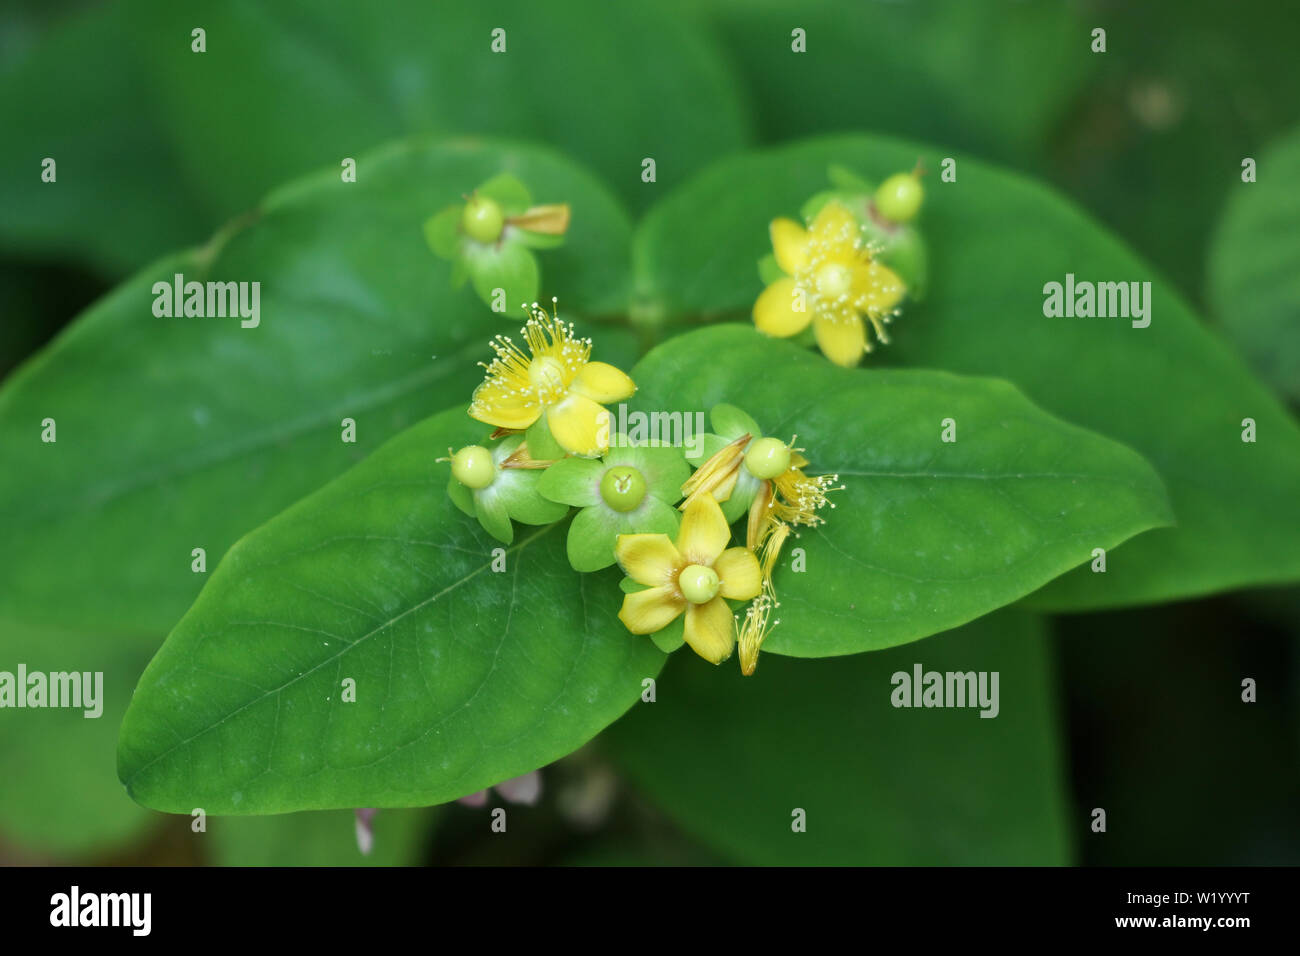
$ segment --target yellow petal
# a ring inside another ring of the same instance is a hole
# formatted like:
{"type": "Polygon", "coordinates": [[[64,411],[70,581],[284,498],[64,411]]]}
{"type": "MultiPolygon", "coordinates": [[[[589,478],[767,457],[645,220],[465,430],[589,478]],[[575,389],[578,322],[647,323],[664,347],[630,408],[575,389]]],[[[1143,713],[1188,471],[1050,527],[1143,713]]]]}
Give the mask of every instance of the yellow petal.
{"type": "Polygon", "coordinates": [[[870,261],[860,265],[854,269],[852,280],[852,292],[854,303],[861,311],[878,314],[890,311],[895,307],[904,295],[906,288],[901,278],[889,268],[875,261],[870,261]]]}
{"type": "Polygon", "coordinates": [[[770,228],[771,240],[777,263],[786,274],[793,276],[798,270],[806,268],[808,259],[806,248],[808,233],[802,226],[790,219],[778,218],[771,223],[770,228]]]}
{"type": "Polygon", "coordinates": [[[811,226],[810,231],[814,237],[824,240],[837,239],[850,240],[860,233],[859,223],[850,211],[839,201],[832,201],[825,204],[819,212],[811,226]]]}
{"type": "Polygon", "coordinates": [[[732,613],[726,603],[718,596],[703,605],[687,604],[683,639],[702,657],[715,665],[730,656],[734,641],[732,613]]]}
{"type": "Polygon", "coordinates": [[[637,534],[622,534],[617,537],[615,547],[615,556],[623,571],[636,582],[652,587],[664,586],[675,582],[676,574],[685,563],[669,537],[664,534],[641,533],[637,534]]]}
{"type": "Polygon", "coordinates": [[[625,595],[618,617],[633,634],[648,634],[657,632],[677,618],[687,606],[685,600],[670,587],[657,587],[625,595]]]}
{"type": "Polygon", "coordinates": [[[762,333],[778,337],[790,337],[804,330],[812,317],[805,301],[803,311],[795,311],[796,286],[792,278],[782,278],[771,284],[761,293],[754,306],[753,315],[755,324],[762,333]]]}
{"type": "Polygon", "coordinates": [[[489,379],[475,389],[468,412],[471,417],[486,424],[512,429],[526,429],[540,418],[541,408],[532,395],[523,396],[511,393],[508,389],[494,380],[489,379]]]}
{"type": "Polygon", "coordinates": [[[847,367],[853,367],[858,364],[866,348],[865,327],[859,316],[854,317],[844,321],[820,318],[814,323],[814,332],[818,346],[826,357],[836,364],[847,367]]]}
{"type": "Polygon", "coordinates": [[[601,405],[582,395],[570,393],[563,400],[547,409],[547,423],[553,437],[567,452],[584,457],[593,457],[605,453],[609,444],[609,413],[601,405]]]}
{"type": "Polygon", "coordinates": [[[720,579],[720,597],[733,600],[751,600],[759,595],[761,588],[761,580],[760,567],[756,556],[746,548],[734,547],[723,552],[713,566],[720,579]]]}
{"type": "Polygon", "coordinates": [[[710,567],[726,547],[730,537],[730,529],[718,503],[710,495],[703,495],[696,498],[685,508],[677,542],[677,548],[685,562],[710,567]]]}
{"type": "Polygon", "coordinates": [[[586,397],[600,404],[607,404],[629,398],[636,390],[635,384],[629,376],[613,365],[601,362],[589,362],[581,368],[569,386],[569,391],[586,397]]]}
{"type": "Polygon", "coordinates": [[[746,543],[748,548],[755,549],[759,547],[775,517],[771,505],[774,493],[773,481],[762,481],[748,511],[746,543]]]}

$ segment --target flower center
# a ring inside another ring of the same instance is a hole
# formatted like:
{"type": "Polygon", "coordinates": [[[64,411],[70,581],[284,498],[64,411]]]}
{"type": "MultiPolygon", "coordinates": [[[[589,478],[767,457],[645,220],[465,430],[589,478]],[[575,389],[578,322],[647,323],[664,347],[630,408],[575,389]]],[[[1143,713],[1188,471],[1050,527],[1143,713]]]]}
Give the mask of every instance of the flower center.
{"type": "Polygon", "coordinates": [[[745,456],[745,462],[748,469],[755,477],[761,480],[773,479],[790,469],[790,448],[783,442],[776,438],[765,437],[752,442],[745,456]]]}
{"type": "Polygon", "coordinates": [[[495,242],[502,234],[504,222],[504,215],[500,206],[494,201],[486,197],[474,196],[469,200],[464,208],[461,219],[461,227],[465,234],[475,241],[484,244],[495,242]]]}
{"type": "Polygon", "coordinates": [[[717,573],[711,568],[693,564],[683,569],[679,576],[678,584],[683,597],[692,604],[704,604],[711,600],[718,594],[720,583],[717,573]]]}
{"type": "Polygon", "coordinates": [[[848,267],[837,263],[831,263],[823,266],[816,272],[816,280],[818,292],[823,296],[833,299],[837,299],[848,294],[851,287],[851,272],[848,267]]]}
{"type": "Polygon", "coordinates": [[[495,480],[496,472],[491,454],[485,447],[475,445],[462,448],[453,455],[451,462],[452,475],[458,482],[467,487],[476,490],[486,488],[495,480]]]}
{"type": "Polygon", "coordinates": [[[564,370],[562,364],[552,356],[542,356],[534,359],[529,365],[528,372],[528,378],[540,398],[548,397],[564,388],[564,370]]]}
{"type": "Polygon", "coordinates": [[[608,470],[602,478],[600,486],[601,498],[614,510],[620,512],[631,511],[640,505],[646,496],[647,486],[644,478],[637,468],[626,466],[618,466],[608,470]]]}

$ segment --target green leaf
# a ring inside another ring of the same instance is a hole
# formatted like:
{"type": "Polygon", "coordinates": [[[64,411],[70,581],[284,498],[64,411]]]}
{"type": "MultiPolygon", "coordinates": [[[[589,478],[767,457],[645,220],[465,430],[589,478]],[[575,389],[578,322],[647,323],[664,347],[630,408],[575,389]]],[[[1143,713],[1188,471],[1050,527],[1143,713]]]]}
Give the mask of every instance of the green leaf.
{"type": "Polygon", "coordinates": [[[1049,643],[1038,619],[1012,609],[908,648],[827,661],[792,661],[763,657],[754,676],[743,678],[735,667],[705,668],[691,655],[675,655],[659,681],[655,704],[639,704],[600,739],[635,784],[690,834],[741,863],[763,865],[1057,865],[1070,863],[1072,854],[1049,643]],[[982,719],[978,708],[897,708],[891,705],[895,673],[911,674],[918,663],[925,672],[998,672],[998,716],[982,719]],[[796,809],[806,813],[806,833],[791,830],[796,809]]]}
{"type": "MultiPolygon", "coordinates": [[[[1063,609],[1123,605],[1300,578],[1300,540],[1278,516],[1293,510],[1296,475],[1300,475],[1300,428],[1151,269],[1078,211],[1039,185],[957,155],[958,182],[928,184],[923,226],[930,252],[930,287],[924,304],[908,304],[890,329],[893,343],[865,360],[1007,378],[1048,411],[1126,443],[1150,460],[1167,482],[1179,526],[1144,536],[1113,557],[1104,576],[1085,569],[1068,576],[1034,599],[1040,606],[1063,609]],[[1068,272],[1086,281],[1151,281],[1151,326],[1136,330],[1126,319],[1048,318],[1043,313],[1045,283],[1063,282],[1068,272]],[[1262,439],[1253,445],[1241,442],[1241,419],[1255,418],[1262,439]]],[[[877,137],[844,135],[723,160],[647,215],[634,241],[638,288],[671,315],[748,315],[761,288],[751,264],[769,250],[768,222],[791,212],[824,182],[826,164],[837,161],[876,174],[912,165],[920,153],[929,169],[953,153],[877,137]],[[708,219],[695,213],[703,202],[714,212],[708,219]]]]}
{"type": "MultiPolygon", "coordinates": [[[[8,539],[0,557],[0,618],[101,631],[108,620],[117,631],[153,635],[151,649],[189,606],[204,579],[191,570],[191,549],[205,548],[209,569],[236,538],[342,471],[392,435],[436,410],[465,400],[483,375],[475,363],[491,356],[485,342],[501,325],[471,293],[448,294],[445,265],[429,255],[420,231],[427,214],[504,165],[553,190],[580,197],[569,246],[548,255],[548,280],[574,313],[612,306],[625,286],[626,218],[579,168],[530,147],[458,143],[394,146],[365,161],[371,173],[354,184],[340,184],[332,173],[293,185],[267,199],[253,222],[222,235],[212,246],[156,263],[93,307],[50,346],[12,376],[0,392],[0,438],[8,466],[0,471],[0,521],[8,539]],[[239,318],[154,317],[151,286],[178,273],[195,280],[260,281],[260,322],[257,328],[242,328],[239,318]],[[57,443],[41,442],[41,421],[49,416],[57,421],[57,443]],[[343,418],[356,421],[356,444],[341,441],[343,418]]],[[[599,350],[620,336],[613,329],[597,332],[599,350]]]]}
{"type": "MultiPolygon", "coordinates": [[[[702,8],[733,59],[754,103],[761,105],[760,126],[765,140],[778,141],[825,131],[851,129],[891,130],[903,135],[934,138],[990,156],[1031,164],[1042,154],[1059,121],[1101,59],[1087,52],[1090,22],[1069,4],[1006,1],[976,5],[963,0],[931,0],[925,3],[864,3],[859,0],[802,0],[794,18],[789,3],[778,0],[692,0],[692,13],[702,8]],[[805,31],[806,53],[794,52],[792,29],[805,31]]],[[[912,168],[913,160],[884,170],[848,158],[825,161],[817,173],[823,186],[831,164],[846,167],[860,178],[871,179],[912,168]]]]}
{"type": "Polygon", "coordinates": [[[599,483],[607,467],[600,460],[577,458],[563,458],[542,472],[539,489],[542,494],[553,501],[582,508],[595,504],[599,499],[599,483]]]}
{"type": "Polygon", "coordinates": [[[518,215],[527,210],[534,202],[527,186],[511,173],[501,173],[476,188],[475,192],[497,202],[506,216],[518,215]]]}
{"type": "Polygon", "coordinates": [[[438,450],[463,445],[482,431],[461,409],[451,409],[404,432],[352,470],[247,536],[232,549],[144,673],[122,724],[118,768],[131,796],[146,806],[178,813],[200,805],[213,815],[278,813],[309,809],[416,806],[446,802],[546,764],[580,747],[639,698],[642,680],[656,675],[664,659],[650,642],[631,638],[615,618],[621,598],[617,572],[577,576],[564,559],[562,525],[523,530],[505,556],[506,571],[492,571],[494,541],[453,507],[430,457],[438,450]],[[355,703],[340,698],[345,678],[356,680],[355,703]]]}
{"type": "Polygon", "coordinates": [[[1300,194],[1295,187],[1300,178],[1300,128],[1258,156],[1255,183],[1236,182],[1208,255],[1208,297],[1223,328],[1264,379],[1293,401],[1300,401],[1300,238],[1295,227],[1300,218],[1300,194]]]}
{"type": "Polygon", "coordinates": [[[440,258],[450,260],[460,255],[462,239],[459,228],[465,204],[458,204],[449,206],[428,219],[424,225],[424,232],[427,244],[432,252],[440,258]]]}
{"type": "Polygon", "coordinates": [[[566,550],[571,567],[580,572],[597,571],[614,565],[616,561],[615,550],[618,536],[622,534],[652,533],[665,534],[675,538],[680,526],[680,514],[675,508],[648,494],[639,506],[629,512],[617,512],[602,502],[586,507],[576,515],[567,535],[566,550]]]}
{"type": "Polygon", "coordinates": [[[1050,416],[1005,382],[926,371],[842,369],[791,343],[767,338],[749,327],[725,324],[682,335],[653,350],[632,372],[640,388],[632,403],[639,410],[704,410],[725,399],[743,407],[769,435],[795,434],[810,463],[808,475],[836,473],[845,490],[829,495],[835,507],[821,510],[826,524],[804,529],[787,543],[774,580],[782,619],[763,649],[801,657],[833,656],[892,646],[952,628],[1019,599],[1092,556],[1093,548],[1110,549],[1138,533],[1169,522],[1168,505],[1159,479],[1147,463],[1126,447],[1050,416]],[[790,562],[796,547],[805,550],[805,573],[794,571],[790,562]],[[955,423],[955,442],[941,440],[948,420],[955,423]]]}
{"type": "Polygon", "coordinates": [[[566,452],[555,439],[550,430],[544,413],[526,430],[526,439],[530,457],[542,461],[558,461],[565,458],[566,452]]]}
{"type": "MultiPolygon", "coordinates": [[[[145,663],[190,604],[223,553],[237,538],[339,473],[391,435],[452,402],[464,401],[483,375],[475,361],[491,358],[485,342],[501,325],[470,292],[447,294],[447,265],[430,256],[420,230],[427,215],[505,166],[577,199],[570,245],[548,256],[548,278],[576,316],[587,306],[609,308],[626,288],[627,217],[582,170],[534,148],[460,143],[393,147],[365,161],[370,177],[343,185],[333,173],[294,185],[265,202],[254,220],[227,231],[209,247],[158,262],[103,299],[6,381],[0,393],[0,528],[0,660],[38,668],[104,672],[106,715],[96,721],[47,712],[34,736],[31,712],[17,722],[0,713],[0,725],[25,769],[24,785],[0,800],[0,829],[17,841],[58,851],[110,846],[136,833],[147,818],[124,796],[111,764],[116,725],[145,663]],[[151,286],[180,272],[195,280],[261,281],[259,327],[242,329],[238,318],[156,318],[151,286]],[[345,416],[357,421],[356,444],[340,441],[345,416]],[[57,421],[57,443],[39,440],[46,416],[57,421]],[[192,571],[195,548],[205,549],[206,573],[192,571]]],[[[630,354],[631,335],[608,326],[595,332],[600,354],[618,361],[630,354]]],[[[429,449],[429,469],[445,492],[445,445],[429,449]]]]}
{"type": "MultiPolygon", "coordinates": [[[[234,0],[203,10],[208,52],[195,56],[188,47],[194,14],[166,0],[141,0],[130,6],[132,32],[104,38],[112,56],[100,55],[84,66],[90,83],[96,62],[113,63],[125,49],[144,60],[156,85],[153,94],[174,137],[182,168],[207,190],[218,208],[233,215],[269,187],[327,164],[337,180],[340,159],[394,136],[428,132],[506,136],[546,143],[594,168],[628,203],[641,208],[712,158],[742,146],[749,137],[744,103],[717,50],[697,29],[650,4],[619,10],[600,0],[577,0],[543,7],[530,0],[501,0],[488,9],[473,3],[430,4],[421,0],[394,0],[382,15],[360,23],[352,11],[303,0],[284,0],[271,6],[254,0],[234,0]],[[641,160],[648,155],[657,159],[657,185],[641,183],[641,160]],[[669,70],[637,68],[649,49],[669,70]],[[505,29],[506,52],[493,53],[493,29],[505,29]]],[[[542,202],[565,202],[568,197],[516,169],[509,169],[542,202]]],[[[464,184],[465,194],[489,176],[464,184]]],[[[358,183],[369,174],[358,164],[358,183]]]]}
{"type": "Polygon", "coordinates": [[[286,867],[331,866],[408,866],[423,863],[435,814],[426,809],[378,811],[371,822],[374,842],[371,854],[363,855],[358,847],[354,811],[348,810],[241,817],[213,817],[208,820],[207,836],[212,842],[213,863],[224,866],[277,866],[286,867]]]}
{"type": "Polygon", "coordinates": [[[465,247],[465,260],[473,287],[481,300],[495,310],[499,294],[503,297],[505,306],[502,317],[514,323],[522,310],[538,299],[541,275],[536,257],[526,245],[520,242],[506,242],[498,245],[484,246],[468,242],[465,247]]]}
{"type": "MultiPolygon", "coordinates": [[[[108,275],[124,273],[171,249],[198,241],[219,221],[195,193],[174,161],[164,126],[149,105],[155,88],[130,39],[132,14],[129,4],[96,4],[58,24],[0,78],[0,129],[4,130],[5,149],[0,154],[0,247],[29,257],[75,258],[108,275]],[[41,175],[46,157],[55,160],[55,182],[44,182],[41,175]]],[[[188,28],[174,42],[187,44],[188,28]]],[[[200,122],[203,110],[195,110],[195,120],[200,122]]]]}

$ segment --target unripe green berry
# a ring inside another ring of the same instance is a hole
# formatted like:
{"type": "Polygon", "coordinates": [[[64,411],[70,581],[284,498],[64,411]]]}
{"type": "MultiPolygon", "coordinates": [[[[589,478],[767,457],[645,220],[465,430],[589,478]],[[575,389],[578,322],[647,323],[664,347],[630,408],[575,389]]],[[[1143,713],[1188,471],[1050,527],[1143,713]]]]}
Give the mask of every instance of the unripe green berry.
{"type": "Polygon", "coordinates": [[[898,173],[887,178],[878,188],[874,196],[874,203],[877,213],[886,220],[897,223],[905,223],[911,221],[917,214],[922,203],[924,192],[918,177],[911,173],[898,173]]]}
{"type": "Polygon", "coordinates": [[[477,242],[485,244],[495,242],[501,235],[504,224],[504,215],[500,206],[493,200],[480,196],[472,196],[464,208],[461,219],[461,226],[464,233],[477,242]]]}
{"type": "Polygon", "coordinates": [[[791,458],[790,449],[785,443],[775,438],[765,437],[753,441],[745,456],[746,467],[754,477],[764,481],[775,478],[789,470],[791,458]]]}
{"type": "Polygon", "coordinates": [[[491,454],[485,447],[474,445],[465,447],[454,453],[451,460],[452,476],[465,487],[477,490],[485,488],[495,480],[496,470],[491,454]]]}
{"type": "Polygon", "coordinates": [[[633,510],[641,504],[645,497],[647,490],[646,482],[639,470],[628,466],[617,466],[608,470],[602,478],[600,486],[601,497],[609,507],[618,512],[625,512],[633,510]]]}
{"type": "Polygon", "coordinates": [[[712,568],[692,564],[683,569],[679,576],[678,584],[683,597],[692,604],[703,604],[713,599],[719,591],[720,583],[717,573],[712,568]]]}

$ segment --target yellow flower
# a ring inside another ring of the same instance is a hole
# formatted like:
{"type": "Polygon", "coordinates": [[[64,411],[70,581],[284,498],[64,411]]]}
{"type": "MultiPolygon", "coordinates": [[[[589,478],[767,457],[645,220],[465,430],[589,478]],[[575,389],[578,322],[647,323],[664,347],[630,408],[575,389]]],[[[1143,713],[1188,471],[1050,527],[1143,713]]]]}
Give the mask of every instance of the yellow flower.
{"type": "Polygon", "coordinates": [[[823,207],[807,230],[789,218],[772,221],[770,231],[776,261],[786,276],[769,285],[754,304],[753,316],[757,329],[771,336],[788,337],[801,333],[811,323],[820,350],[834,363],[848,367],[856,366],[864,353],[873,350],[863,319],[869,320],[880,342],[889,343],[884,326],[896,313],[896,307],[906,290],[902,280],[892,270],[874,261],[870,249],[866,247],[858,221],[843,204],[832,200],[823,207]]]}
{"type": "Polygon", "coordinates": [[[676,544],[664,534],[626,534],[618,536],[615,551],[619,565],[632,580],[648,588],[626,595],[618,617],[633,634],[655,634],[685,613],[683,639],[702,657],[716,665],[732,653],[734,640],[732,612],[724,599],[751,600],[761,593],[761,571],[754,553],[742,547],[726,549],[731,532],[718,504],[710,495],[697,498],[685,509],[676,544]]]}
{"type": "Polygon", "coordinates": [[[474,391],[468,412],[473,419],[505,429],[524,431],[543,416],[553,437],[564,450],[583,457],[601,456],[609,447],[609,414],[603,405],[630,397],[637,388],[629,376],[610,364],[590,361],[592,340],[575,338],[573,326],[550,316],[534,303],[530,317],[521,332],[526,341],[528,355],[507,336],[497,336],[491,345],[497,357],[488,365],[486,379],[474,391]]]}

